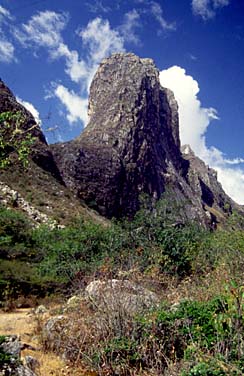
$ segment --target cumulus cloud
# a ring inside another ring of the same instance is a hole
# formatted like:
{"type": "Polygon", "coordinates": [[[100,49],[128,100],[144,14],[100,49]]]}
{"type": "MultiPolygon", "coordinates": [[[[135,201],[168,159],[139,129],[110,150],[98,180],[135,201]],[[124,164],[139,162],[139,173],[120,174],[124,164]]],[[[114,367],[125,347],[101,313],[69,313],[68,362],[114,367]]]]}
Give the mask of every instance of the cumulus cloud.
{"type": "Polygon", "coordinates": [[[7,28],[8,30],[9,24],[13,18],[10,13],[7,9],[0,5],[0,61],[2,62],[9,63],[15,60],[14,54],[15,50],[14,46],[7,36],[6,33],[7,28]]]}
{"type": "Polygon", "coordinates": [[[21,98],[17,96],[16,98],[18,102],[24,106],[33,116],[37,124],[41,125],[42,122],[41,121],[39,111],[35,108],[33,104],[27,101],[22,100],[21,98]]]}
{"type": "Polygon", "coordinates": [[[209,124],[212,119],[218,119],[217,111],[213,108],[203,108],[197,96],[199,92],[199,86],[196,80],[194,80],[191,76],[187,75],[185,70],[178,66],[174,66],[166,70],[160,72],[160,83],[164,86],[172,89],[175,94],[179,106],[180,120],[180,137],[182,144],[190,144],[194,151],[196,151],[202,156],[206,153],[205,136],[206,131],[209,124]],[[192,123],[192,127],[188,125],[192,123]]]}
{"type": "Polygon", "coordinates": [[[108,20],[104,20],[98,17],[93,20],[89,22],[86,28],[82,29],[79,33],[82,39],[83,45],[88,48],[87,61],[90,59],[91,62],[90,65],[99,64],[102,59],[113,52],[120,51],[124,51],[124,39],[117,30],[111,29],[110,25],[108,20]]]}
{"type": "Polygon", "coordinates": [[[208,20],[215,17],[216,13],[217,10],[224,7],[229,5],[230,1],[231,0],[192,0],[192,6],[193,14],[202,17],[203,20],[208,20]]]}
{"type": "Polygon", "coordinates": [[[207,148],[206,141],[206,134],[208,126],[212,120],[219,120],[217,110],[213,108],[204,108],[198,98],[199,88],[198,82],[191,76],[186,74],[186,70],[178,66],[174,66],[160,72],[160,79],[161,85],[172,90],[178,103],[179,109],[180,137],[182,144],[189,144],[197,156],[198,156],[218,172],[218,178],[226,192],[237,202],[244,204],[244,169],[240,168],[240,164],[244,162],[244,158],[227,159],[224,153],[213,146],[207,148]]]}
{"type": "Polygon", "coordinates": [[[71,124],[79,120],[83,122],[85,125],[87,122],[87,100],[82,98],[71,90],[70,92],[65,86],[61,85],[57,85],[56,89],[55,90],[55,94],[63,104],[65,106],[67,113],[67,119],[71,124]]]}

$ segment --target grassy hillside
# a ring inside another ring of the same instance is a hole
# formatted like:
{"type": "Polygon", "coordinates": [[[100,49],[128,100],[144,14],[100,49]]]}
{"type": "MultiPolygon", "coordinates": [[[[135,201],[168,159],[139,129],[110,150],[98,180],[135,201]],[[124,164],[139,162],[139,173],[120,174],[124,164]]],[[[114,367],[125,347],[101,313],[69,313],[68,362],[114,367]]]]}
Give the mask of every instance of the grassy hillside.
{"type": "Polygon", "coordinates": [[[24,215],[17,210],[0,207],[0,298],[2,307],[9,307],[32,296],[34,301],[41,297],[62,294],[66,297],[85,286],[91,279],[126,278],[154,291],[159,295],[161,302],[160,306],[141,315],[132,316],[120,315],[121,330],[115,325],[119,312],[104,311],[99,318],[101,324],[97,330],[97,314],[86,302],[78,312],[70,312],[69,323],[64,324],[59,348],[45,342],[46,349],[52,348],[58,352],[70,348],[68,359],[74,363],[84,362],[101,375],[137,375],[141,374],[160,375],[201,376],[242,375],[244,371],[244,344],[243,329],[244,311],[243,288],[244,244],[244,233],[241,227],[243,219],[234,215],[230,218],[227,229],[220,229],[214,232],[204,230],[195,223],[184,223],[179,220],[181,209],[163,198],[152,211],[144,201],[144,208],[138,213],[133,221],[113,222],[107,227],[77,218],[69,221],[65,228],[34,227],[24,215]]]}

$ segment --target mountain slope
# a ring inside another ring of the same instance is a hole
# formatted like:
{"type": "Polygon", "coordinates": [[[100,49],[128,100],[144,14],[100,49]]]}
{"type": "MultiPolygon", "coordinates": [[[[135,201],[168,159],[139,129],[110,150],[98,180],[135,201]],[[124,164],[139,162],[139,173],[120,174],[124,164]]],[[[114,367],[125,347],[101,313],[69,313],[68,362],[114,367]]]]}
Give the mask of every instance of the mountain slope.
{"type": "MultiPolygon", "coordinates": [[[[37,209],[41,213],[47,214],[43,218],[55,219],[59,223],[65,223],[75,216],[82,215],[86,218],[91,218],[96,221],[103,222],[105,221],[95,213],[87,208],[82,201],[77,199],[74,195],[65,185],[59,171],[50,149],[40,128],[29,111],[18,102],[13,94],[7,86],[0,79],[0,114],[10,113],[10,119],[6,124],[2,121],[0,125],[3,137],[3,142],[10,146],[6,152],[10,162],[8,166],[0,169],[0,198],[0,202],[7,204],[9,206],[13,205],[29,214],[37,209]],[[20,119],[18,127],[19,137],[25,139],[28,134],[32,137],[33,143],[29,146],[30,152],[28,165],[25,168],[19,160],[15,150],[11,147],[11,140],[15,131],[17,126],[13,115],[17,114],[20,119]]],[[[41,222],[42,217],[40,214],[39,218],[41,222]]],[[[31,218],[33,221],[33,214],[31,218]]]]}

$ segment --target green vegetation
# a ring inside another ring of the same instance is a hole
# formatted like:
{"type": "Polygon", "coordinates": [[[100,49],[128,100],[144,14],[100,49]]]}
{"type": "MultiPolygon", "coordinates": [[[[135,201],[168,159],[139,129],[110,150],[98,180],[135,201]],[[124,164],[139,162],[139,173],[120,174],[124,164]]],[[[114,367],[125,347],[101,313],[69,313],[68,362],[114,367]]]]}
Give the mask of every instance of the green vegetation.
{"type": "Polygon", "coordinates": [[[234,216],[230,219],[229,229],[222,229],[212,232],[203,229],[194,223],[187,223],[182,215],[182,221],[176,221],[174,213],[180,210],[167,203],[167,199],[163,199],[152,209],[145,200],[143,209],[138,213],[133,221],[114,222],[107,228],[78,218],[64,228],[34,227],[20,212],[0,207],[0,298],[2,307],[21,296],[33,295],[37,297],[61,292],[65,294],[83,286],[92,278],[129,278],[155,290],[161,297],[162,302],[161,306],[140,316],[121,314],[121,311],[104,310],[98,314],[90,306],[84,306],[82,311],[69,313],[68,324],[65,320],[57,335],[59,347],[43,342],[47,350],[51,348],[58,352],[64,351],[67,357],[72,363],[84,362],[101,374],[135,375],[147,371],[152,375],[207,376],[240,375],[244,374],[244,288],[243,277],[244,255],[244,232],[235,224],[241,221],[234,216]],[[118,318],[120,322],[120,331],[118,331],[118,318]]]}
{"type": "Polygon", "coordinates": [[[8,166],[11,162],[10,154],[13,152],[17,153],[18,160],[20,161],[25,168],[28,164],[28,158],[31,151],[31,147],[34,143],[35,139],[30,132],[36,125],[36,124],[27,130],[23,129],[23,125],[24,125],[26,121],[25,117],[22,112],[19,111],[15,112],[7,111],[0,114],[0,168],[4,168],[8,166]]]}

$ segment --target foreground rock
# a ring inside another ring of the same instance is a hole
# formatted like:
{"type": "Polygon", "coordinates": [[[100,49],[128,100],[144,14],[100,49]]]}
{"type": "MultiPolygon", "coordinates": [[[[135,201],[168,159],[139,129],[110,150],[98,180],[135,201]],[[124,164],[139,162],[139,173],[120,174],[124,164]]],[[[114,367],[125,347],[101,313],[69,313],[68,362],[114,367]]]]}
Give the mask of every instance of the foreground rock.
{"type": "MultiPolygon", "coordinates": [[[[23,365],[20,360],[21,351],[23,346],[20,341],[16,335],[10,335],[12,336],[1,337],[0,348],[1,359],[0,370],[0,375],[7,376],[11,375],[18,376],[37,376],[29,367],[23,365]]],[[[34,358],[32,358],[32,363],[34,362],[34,358]]]]}

